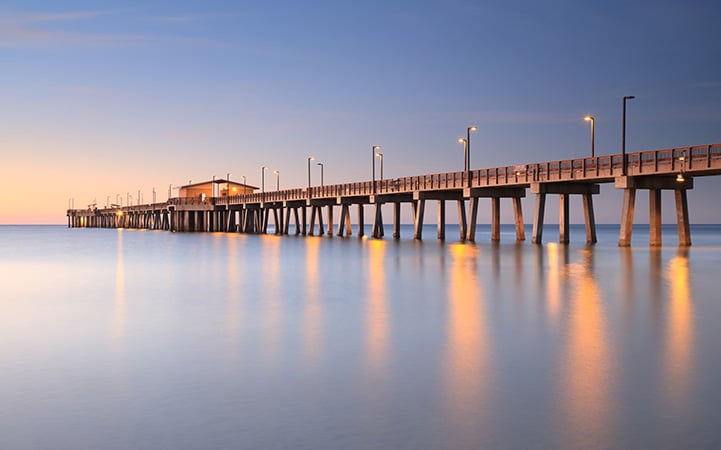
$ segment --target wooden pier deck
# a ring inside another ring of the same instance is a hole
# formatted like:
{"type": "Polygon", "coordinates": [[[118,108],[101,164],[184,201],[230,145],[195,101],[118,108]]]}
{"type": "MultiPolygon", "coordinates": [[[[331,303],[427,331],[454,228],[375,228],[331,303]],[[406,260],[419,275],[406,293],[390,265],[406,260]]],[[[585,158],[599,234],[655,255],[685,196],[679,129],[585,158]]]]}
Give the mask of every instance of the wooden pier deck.
{"type": "Polygon", "coordinates": [[[611,183],[624,192],[621,208],[619,246],[630,246],[637,189],[649,191],[650,246],[661,246],[661,190],[674,191],[677,215],[679,246],[691,245],[687,197],[687,191],[693,188],[693,177],[721,175],[721,144],[707,145],[626,153],[625,163],[622,154],[423,175],[372,181],[365,181],[210,198],[170,198],[167,202],[114,208],[70,209],[67,213],[69,227],[137,228],[178,231],[266,233],[272,219],[276,234],[289,234],[291,220],[295,234],[308,235],[334,233],[334,209],[340,208],[336,231],[337,236],[352,236],[350,209],[354,204],[357,208],[356,236],[364,236],[364,205],[374,205],[372,236],[379,239],[384,235],[382,205],[393,204],[393,238],[400,238],[401,204],[411,205],[414,221],[414,239],[421,239],[426,200],[438,201],[438,239],[445,239],[446,201],[456,201],[461,240],[474,240],[480,198],[491,198],[491,240],[500,241],[500,200],[505,197],[512,200],[517,240],[525,240],[525,234],[521,200],[529,190],[536,196],[532,235],[532,243],[541,243],[546,199],[549,194],[559,196],[559,242],[569,243],[569,195],[582,195],[586,228],[586,243],[597,242],[592,196],[600,193],[600,184],[611,183]],[[323,221],[322,208],[327,208],[327,229],[323,221]]]}

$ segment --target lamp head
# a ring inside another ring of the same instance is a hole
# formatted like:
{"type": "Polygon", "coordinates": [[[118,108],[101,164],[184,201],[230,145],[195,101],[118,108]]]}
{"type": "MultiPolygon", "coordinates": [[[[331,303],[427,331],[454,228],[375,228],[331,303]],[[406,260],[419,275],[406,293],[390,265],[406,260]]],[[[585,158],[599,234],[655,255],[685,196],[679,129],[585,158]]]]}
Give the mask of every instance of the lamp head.
{"type": "Polygon", "coordinates": [[[471,131],[475,131],[473,132],[477,131],[477,127],[474,125],[468,128],[470,132],[471,131]]]}
{"type": "Polygon", "coordinates": [[[676,178],[676,182],[677,182],[681,183],[685,181],[685,179],[682,173],[678,173],[676,178]]]}
{"type": "Polygon", "coordinates": [[[466,143],[466,139],[464,138],[458,138],[458,143],[466,143]]]}
{"type": "Polygon", "coordinates": [[[372,148],[373,151],[380,149],[382,147],[379,145],[374,145],[372,148]]]}
{"type": "Polygon", "coordinates": [[[584,120],[587,121],[594,121],[594,117],[589,115],[588,115],[584,117],[584,120]]]}

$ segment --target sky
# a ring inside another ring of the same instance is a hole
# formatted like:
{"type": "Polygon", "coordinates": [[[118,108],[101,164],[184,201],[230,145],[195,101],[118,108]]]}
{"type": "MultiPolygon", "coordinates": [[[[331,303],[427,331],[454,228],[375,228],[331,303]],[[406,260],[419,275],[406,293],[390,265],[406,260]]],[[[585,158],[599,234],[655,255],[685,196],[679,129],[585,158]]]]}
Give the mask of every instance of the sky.
{"type": "MultiPolygon", "coordinates": [[[[589,156],[590,131],[585,114],[596,117],[596,155],[620,153],[622,96],[634,95],[627,109],[627,152],[721,142],[721,4],[716,1],[476,1],[454,0],[432,1],[128,1],[123,2],[3,0],[0,11],[0,224],[66,223],[65,212],[71,202],[76,208],[129,196],[164,201],[174,186],[226,176],[260,186],[261,166],[269,166],[265,183],[275,186],[274,169],[279,171],[281,189],[306,186],[308,155],[324,163],[325,184],[371,179],[370,148],[382,144],[385,178],[463,170],[463,148],[457,141],[471,124],[479,126],[470,143],[473,169],[589,156]]],[[[692,223],[721,223],[721,177],[697,178],[688,199],[692,223]]],[[[622,193],[606,184],[595,200],[597,223],[619,223],[622,193]]],[[[664,222],[674,222],[673,195],[663,195],[664,222]]],[[[637,222],[647,222],[647,198],[642,191],[637,202],[637,222]]],[[[557,223],[557,204],[550,198],[545,222],[557,223]]],[[[583,222],[582,210],[572,198],[572,222],[583,222]]],[[[526,223],[532,216],[532,197],[524,201],[526,223]]],[[[486,220],[491,209],[482,205],[479,222],[486,220]]],[[[504,220],[512,219],[511,206],[502,206],[504,220]]],[[[314,166],[314,185],[320,175],[314,166]]]]}

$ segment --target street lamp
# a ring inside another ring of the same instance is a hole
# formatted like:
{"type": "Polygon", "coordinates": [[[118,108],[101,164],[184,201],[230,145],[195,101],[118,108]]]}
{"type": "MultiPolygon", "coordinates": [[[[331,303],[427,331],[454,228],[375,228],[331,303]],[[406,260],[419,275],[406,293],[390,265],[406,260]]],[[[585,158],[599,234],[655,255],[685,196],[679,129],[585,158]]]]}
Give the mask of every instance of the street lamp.
{"type": "Polygon", "coordinates": [[[591,156],[595,158],[595,118],[592,116],[588,115],[584,117],[584,120],[590,122],[591,126],[591,156]]]}
{"type": "Polygon", "coordinates": [[[264,188],[264,176],[266,169],[267,171],[267,166],[262,166],[262,181],[261,185],[262,193],[263,195],[265,191],[264,188]]]}
{"type": "Polygon", "coordinates": [[[274,174],[276,175],[276,190],[279,191],[279,170],[274,170],[274,174]]]}
{"type": "Polygon", "coordinates": [[[378,145],[374,145],[373,147],[372,145],[372,190],[374,195],[376,191],[375,174],[375,158],[376,150],[378,150],[382,147],[378,145]]]}
{"type": "Polygon", "coordinates": [[[627,173],[627,166],[625,145],[626,143],[626,102],[631,99],[635,99],[635,96],[624,96],[623,99],[622,125],[622,174],[624,177],[627,173]]]}
{"type": "Polygon", "coordinates": [[[213,175],[213,180],[211,186],[211,197],[215,197],[215,175],[213,175]]]}
{"type": "Polygon", "coordinates": [[[471,140],[470,139],[470,135],[473,130],[473,132],[477,131],[477,127],[474,125],[467,128],[467,136],[466,140],[467,144],[467,150],[466,163],[467,171],[470,170],[471,165],[470,158],[470,144],[471,140]]]}
{"type": "Polygon", "coordinates": [[[376,157],[377,155],[380,159],[380,181],[382,185],[382,183],[384,178],[383,175],[383,154],[380,152],[376,152],[376,157]]]}
{"type": "Polygon", "coordinates": [[[308,196],[310,196],[311,182],[311,161],[315,160],[315,158],[314,156],[310,156],[307,158],[308,172],[308,196]]]}
{"type": "Polygon", "coordinates": [[[231,174],[232,173],[227,173],[226,178],[226,196],[227,198],[230,194],[229,178],[231,174]]]}
{"type": "Polygon", "coordinates": [[[468,146],[468,142],[467,140],[463,138],[459,138],[457,143],[462,143],[463,145],[464,159],[464,172],[468,172],[468,159],[467,154],[468,146]]]}
{"type": "Polygon", "coordinates": [[[324,164],[320,162],[318,162],[317,165],[320,166],[320,173],[321,177],[320,178],[321,181],[320,184],[322,188],[324,184],[324,164]]]}

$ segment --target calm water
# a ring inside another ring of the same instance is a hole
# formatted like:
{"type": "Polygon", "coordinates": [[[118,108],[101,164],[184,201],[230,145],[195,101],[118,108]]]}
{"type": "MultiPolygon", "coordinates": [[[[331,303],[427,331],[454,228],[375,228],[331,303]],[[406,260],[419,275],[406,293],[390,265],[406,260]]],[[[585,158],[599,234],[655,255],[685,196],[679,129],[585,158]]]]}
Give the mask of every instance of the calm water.
{"type": "MultiPolygon", "coordinates": [[[[617,227],[600,227],[598,246],[586,248],[582,228],[573,228],[571,246],[515,244],[513,229],[504,229],[501,245],[489,244],[490,229],[480,228],[477,245],[436,242],[434,227],[425,230],[426,241],[259,236],[2,226],[0,238],[0,449],[207,449],[224,448],[293,449],[648,448],[719,448],[721,439],[721,226],[692,227],[693,248],[679,252],[673,226],[665,231],[667,248],[649,250],[647,231],[635,226],[633,249],[617,248],[617,227]]],[[[543,235],[548,242],[558,238],[550,226],[543,235]]]]}

